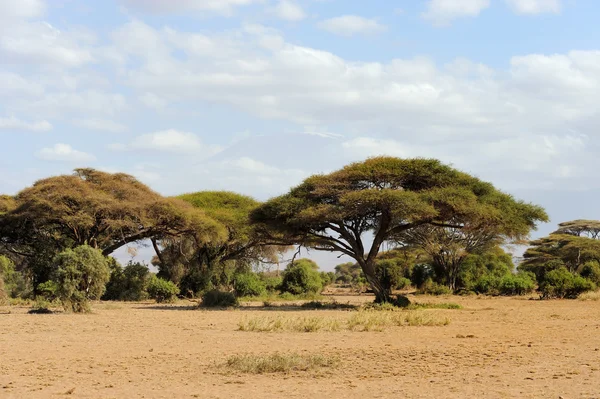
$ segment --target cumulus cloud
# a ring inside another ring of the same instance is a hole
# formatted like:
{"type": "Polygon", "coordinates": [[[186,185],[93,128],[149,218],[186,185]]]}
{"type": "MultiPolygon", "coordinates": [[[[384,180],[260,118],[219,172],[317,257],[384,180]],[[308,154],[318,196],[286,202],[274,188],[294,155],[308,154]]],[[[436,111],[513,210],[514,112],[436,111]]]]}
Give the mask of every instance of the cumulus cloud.
{"type": "Polygon", "coordinates": [[[431,21],[437,25],[448,25],[452,20],[463,17],[477,17],[482,11],[490,6],[490,0],[429,0],[427,4],[427,10],[421,15],[426,19],[431,21]]]}
{"type": "Polygon", "coordinates": [[[561,0],[505,0],[515,13],[520,14],[526,14],[533,15],[531,14],[551,13],[556,14],[560,13],[561,9],[561,0]]]}
{"type": "Polygon", "coordinates": [[[45,13],[45,3],[41,0],[20,0],[16,1],[6,0],[0,0],[0,21],[7,22],[14,19],[25,19],[39,17],[45,13]]]}
{"type": "Polygon", "coordinates": [[[205,145],[199,137],[193,133],[180,131],[173,129],[144,134],[136,137],[128,145],[117,143],[109,147],[114,150],[146,150],[170,153],[178,153],[183,154],[187,153],[194,154],[198,154],[198,156],[207,156],[212,155],[220,151],[221,147],[210,145],[205,145]]]}
{"type": "Polygon", "coordinates": [[[119,0],[121,4],[129,8],[146,12],[157,14],[174,14],[194,12],[212,12],[224,15],[231,15],[237,7],[264,3],[265,0],[172,0],[168,1],[162,0],[119,0]]]}
{"type": "Polygon", "coordinates": [[[52,124],[45,120],[33,122],[29,122],[21,120],[13,116],[6,118],[0,117],[0,131],[4,130],[7,131],[26,131],[43,132],[48,131],[52,129],[52,124]]]}
{"type": "Polygon", "coordinates": [[[353,15],[345,15],[328,19],[319,22],[318,26],[322,29],[334,34],[348,37],[360,34],[373,34],[380,33],[386,30],[386,27],[375,20],[353,15]]]}
{"type": "Polygon", "coordinates": [[[278,18],[289,21],[298,21],[302,20],[306,18],[306,14],[302,8],[302,7],[293,1],[289,0],[281,0],[271,10],[278,18]]]}
{"type": "Polygon", "coordinates": [[[77,163],[83,163],[92,162],[96,160],[95,156],[91,154],[74,149],[71,145],[59,143],[52,147],[44,148],[36,153],[37,158],[48,161],[55,161],[77,163]]]}
{"type": "Polygon", "coordinates": [[[114,133],[123,132],[127,130],[126,126],[117,122],[106,119],[93,118],[89,119],[77,119],[72,122],[75,126],[90,130],[94,130],[114,133]]]}

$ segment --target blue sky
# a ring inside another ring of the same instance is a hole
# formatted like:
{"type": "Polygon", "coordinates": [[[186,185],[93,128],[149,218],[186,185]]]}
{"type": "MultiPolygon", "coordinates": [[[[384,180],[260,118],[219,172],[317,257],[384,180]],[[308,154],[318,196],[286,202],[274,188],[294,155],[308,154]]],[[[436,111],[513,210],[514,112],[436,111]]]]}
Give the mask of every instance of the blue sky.
{"type": "MultiPolygon", "coordinates": [[[[553,220],[536,234],[549,233],[559,221],[578,218],[599,219],[595,201],[600,190],[595,161],[599,154],[600,96],[600,2],[589,0],[239,0],[0,0],[0,133],[4,144],[0,150],[0,192],[13,194],[38,179],[84,166],[130,173],[165,195],[212,189],[236,190],[263,200],[283,192],[311,174],[334,170],[349,162],[383,154],[405,157],[435,157],[489,181],[520,198],[546,206],[553,220]]],[[[337,261],[323,256],[327,267],[337,261]]]]}

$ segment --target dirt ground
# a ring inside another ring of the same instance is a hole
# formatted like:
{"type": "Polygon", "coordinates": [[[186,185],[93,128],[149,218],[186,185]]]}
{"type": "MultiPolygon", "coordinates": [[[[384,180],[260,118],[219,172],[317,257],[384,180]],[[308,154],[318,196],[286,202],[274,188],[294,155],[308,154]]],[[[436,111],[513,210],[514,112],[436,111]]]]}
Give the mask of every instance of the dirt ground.
{"type": "MultiPolygon", "coordinates": [[[[464,306],[459,310],[425,310],[442,314],[451,320],[450,325],[434,327],[393,327],[381,332],[357,332],[273,333],[237,331],[238,322],[244,318],[278,314],[348,318],[349,310],[279,310],[252,308],[212,311],[194,309],[184,302],[169,307],[152,304],[96,303],[92,315],[63,314],[27,315],[27,308],[0,307],[0,399],[68,397],[83,398],[305,398],[309,397],[352,398],[600,398],[600,302],[565,301],[536,301],[519,298],[419,298],[419,302],[454,302],[464,306]],[[339,357],[341,363],[336,370],[296,372],[289,374],[250,375],[228,370],[222,366],[231,355],[273,352],[310,354],[319,353],[339,357]]],[[[340,302],[364,300],[358,297],[337,298],[340,302]]]]}

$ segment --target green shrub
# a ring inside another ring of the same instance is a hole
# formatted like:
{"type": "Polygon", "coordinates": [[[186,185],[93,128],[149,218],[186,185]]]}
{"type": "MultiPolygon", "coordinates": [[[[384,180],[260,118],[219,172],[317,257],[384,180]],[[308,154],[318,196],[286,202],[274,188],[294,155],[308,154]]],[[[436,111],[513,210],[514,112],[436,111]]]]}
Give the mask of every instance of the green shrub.
{"type": "Polygon", "coordinates": [[[207,307],[231,307],[238,306],[238,301],[235,295],[231,292],[225,292],[217,290],[212,290],[207,292],[202,295],[202,306],[207,307]]]}
{"type": "Polygon", "coordinates": [[[596,285],[592,282],[578,275],[575,275],[567,270],[564,266],[560,268],[552,271],[545,274],[545,278],[540,286],[540,290],[543,298],[577,298],[580,293],[596,290],[596,285]]]}
{"type": "Polygon", "coordinates": [[[176,299],[176,297],[179,293],[179,289],[173,282],[169,281],[159,278],[152,274],[148,281],[147,291],[150,298],[154,299],[157,303],[172,302],[176,299]]]}
{"type": "Polygon", "coordinates": [[[10,259],[4,256],[0,256],[0,279],[4,287],[5,296],[12,298],[27,298],[31,296],[31,287],[29,287],[22,273],[15,270],[15,265],[10,259]]]}
{"type": "Polygon", "coordinates": [[[276,276],[278,277],[267,277],[263,278],[263,282],[265,283],[265,288],[266,288],[268,292],[274,292],[280,290],[281,285],[283,280],[281,276],[276,276]]]}
{"type": "Polygon", "coordinates": [[[502,278],[491,274],[486,274],[481,276],[473,282],[472,289],[475,292],[479,294],[490,295],[499,295],[502,278]]]}
{"type": "Polygon", "coordinates": [[[397,290],[401,290],[409,288],[411,285],[411,280],[407,278],[403,277],[401,278],[400,278],[395,287],[397,290]]]}
{"type": "Polygon", "coordinates": [[[405,278],[403,274],[404,270],[394,259],[385,259],[377,262],[375,266],[375,273],[376,277],[385,289],[388,290],[396,289],[401,283],[401,280],[405,278]]]}
{"type": "Polygon", "coordinates": [[[324,272],[320,272],[320,275],[323,288],[324,287],[328,286],[334,283],[336,278],[335,273],[333,272],[326,272],[322,271],[324,272]]]}
{"type": "Polygon", "coordinates": [[[58,286],[56,282],[52,280],[49,280],[49,281],[42,283],[38,285],[38,296],[40,296],[45,299],[49,301],[53,301],[57,296],[58,286]]]}
{"type": "Polygon", "coordinates": [[[580,275],[583,277],[593,282],[598,286],[600,283],[600,265],[596,262],[588,262],[581,267],[580,275]]]}
{"type": "Polygon", "coordinates": [[[286,292],[295,295],[310,293],[318,293],[323,289],[321,278],[318,271],[318,266],[313,262],[307,259],[301,259],[289,265],[284,272],[281,287],[282,292],[286,292]]]}
{"type": "Polygon", "coordinates": [[[498,290],[501,295],[522,295],[530,293],[535,289],[535,282],[534,277],[526,273],[520,273],[518,274],[513,274],[507,275],[502,278],[499,283],[498,290]]]}
{"type": "Polygon", "coordinates": [[[89,246],[85,245],[72,249],[68,249],[58,254],[53,261],[56,266],[56,271],[54,276],[54,280],[57,284],[56,293],[66,311],[81,312],[86,312],[90,310],[88,300],[99,299],[105,290],[105,286],[110,277],[110,271],[107,260],[100,251],[89,246]]]}
{"type": "Polygon", "coordinates": [[[434,276],[434,271],[432,267],[428,264],[418,264],[413,267],[410,279],[412,283],[415,287],[420,288],[427,282],[432,280],[434,276]]]}
{"type": "Polygon", "coordinates": [[[107,300],[134,301],[140,301],[148,298],[148,294],[147,289],[150,277],[150,273],[147,265],[136,262],[129,262],[123,269],[112,257],[110,262],[111,272],[111,276],[102,299],[107,300]]]}
{"type": "Polygon", "coordinates": [[[418,294],[435,295],[437,296],[442,295],[448,295],[452,294],[452,290],[449,287],[435,283],[430,279],[426,280],[417,291],[418,294]]]}
{"type": "Polygon", "coordinates": [[[237,296],[239,297],[250,296],[248,297],[257,296],[261,296],[265,295],[267,291],[265,282],[255,273],[243,273],[235,276],[234,281],[234,289],[237,296]]]}

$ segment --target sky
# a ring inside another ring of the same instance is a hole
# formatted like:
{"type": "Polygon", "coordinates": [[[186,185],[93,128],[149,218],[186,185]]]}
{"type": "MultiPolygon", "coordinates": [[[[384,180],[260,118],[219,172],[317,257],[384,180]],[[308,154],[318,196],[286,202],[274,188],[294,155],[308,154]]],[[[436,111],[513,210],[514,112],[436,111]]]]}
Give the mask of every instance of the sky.
{"type": "MultiPolygon", "coordinates": [[[[485,180],[520,199],[544,206],[553,220],[541,226],[534,236],[550,233],[560,221],[582,218],[600,219],[596,204],[600,189],[596,163],[600,152],[600,24],[600,2],[591,0],[69,0],[0,0],[0,193],[13,194],[46,176],[69,173],[78,166],[131,174],[165,196],[204,190],[232,190],[263,200],[283,193],[312,174],[326,173],[372,156],[434,157],[485,180]]],[[[336,256],[313,255],[328,269],[340,261],[336,256]]]]}

